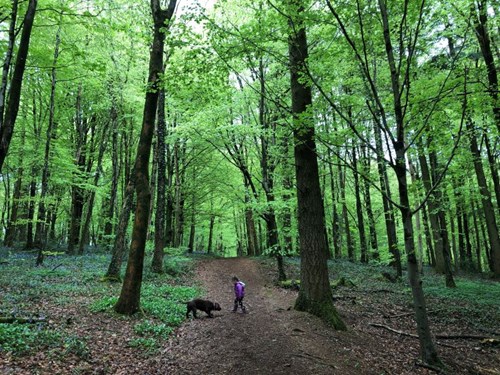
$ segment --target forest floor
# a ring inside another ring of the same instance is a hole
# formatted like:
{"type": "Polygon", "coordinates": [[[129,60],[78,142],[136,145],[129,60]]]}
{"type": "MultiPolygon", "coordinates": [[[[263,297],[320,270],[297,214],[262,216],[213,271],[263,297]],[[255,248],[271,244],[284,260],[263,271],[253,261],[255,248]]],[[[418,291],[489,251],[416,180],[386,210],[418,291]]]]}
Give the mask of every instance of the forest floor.
{"type": "MultiPolygon", "coordinates": [[[[339,375],[350,374],[433,374],[437,372],[419,364],[419,347],[417,338],[393,332],[381,326],[412,334],[416,332],[407,290],[402,292],[402,286],[388,283],[339,287],[334,291],[335,304],[348,329],[344,332],[334,331],[314,316],[293,310],[293,305],[298,292],[276,286],[274,265],[267,261],[247,258],[207,259],[197,260],[194,278],[205,293],[202,297],[220,303],[222,310],[214,312],[214,318],[209,318],[202,312],[198,313],[199,318],[186,320],[162,346],[151,355],[126,344],[133,335],[131,322],[114,314],[90,313],[85,307],[89,302],[81,298],[60,308],[56,304],[40,302],[40,307],[55,325],[64,325],[73,331],[75,336],[88,338],[84,355],[49,356],[46,352],[34,352],[21,357],[0,355],[0,374],[133,374],[137,375],[156,374],[174,375],[181,374],[334,374],[339,375]],[[233,295],[231,278],[235,274],[246,284],[245,303],[248,313],[232,312],[233,295]]],[[[447,368],[444,374],[476,374],[487,375],[500,374],[500,348],[476,338],[437,339],[437,350],[447,368]]],[[[459,312],[470,313],[475,310],[457,309],[435,299],[428,311],[434,335],[479,335],[488,337],[498,333],[499,310],[494,309],[481,316],[461,316],[459,312]],[[469,322],[486,320],[476,327],[469,322]]],[[[296,266],[287,273],[298,277],[296,266]]]]}

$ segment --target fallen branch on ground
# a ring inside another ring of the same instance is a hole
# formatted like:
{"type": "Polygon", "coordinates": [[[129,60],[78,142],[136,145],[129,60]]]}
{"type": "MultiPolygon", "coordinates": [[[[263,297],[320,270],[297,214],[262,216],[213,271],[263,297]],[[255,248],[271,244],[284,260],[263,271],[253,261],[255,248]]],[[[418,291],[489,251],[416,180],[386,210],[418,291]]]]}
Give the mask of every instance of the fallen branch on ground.
{"type": "MultiPolygon", "coordinates": [[[[386,318],[390,319],[402,317],[414,315],[415,314],[412,310],[412,312],[404,313],[396,315],[384,315],[384,318],[386,318]]],[[[435,313],[441,310],[431,310],[433,311],[428,311],[428,315],[429,314],[435,313]]]]}
{"type": "MultiPolygon", "coordinates": [[[[461,334],[447,335],[443,334],[439,335],[439,334],[434,336],[438,339],[478,339],[478,340],[491,338],[491,336],[478,335],[468,334],[461,334]]],[[[405,332],[394,329],[385,325],[374,323],[369,323],[369,325],[375,327],[379,328],[383,328],[392,332],[402,335],[411,337],[418,338],[418,335],[405,332]]]]}

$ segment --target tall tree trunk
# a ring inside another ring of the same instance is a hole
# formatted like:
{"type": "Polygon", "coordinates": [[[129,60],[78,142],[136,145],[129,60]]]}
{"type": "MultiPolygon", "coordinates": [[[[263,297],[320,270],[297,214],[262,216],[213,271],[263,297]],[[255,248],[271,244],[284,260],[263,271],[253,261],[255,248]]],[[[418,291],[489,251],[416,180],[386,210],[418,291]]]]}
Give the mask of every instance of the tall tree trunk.
{"type": "Polygon", "coordinates": [[[152,151],[153,157],[151,169],[150,186],[150,193],[151,191],[149,214],[147,234],[147,241],[149,241],[154,233],[153,219],[153,215],[155,204],[157,187],[156,186],[157,181],[158,165],[157,141],[157,137],[153,136],[152,145],[152,151]]]}
{"type": "MultiPolygon", "coordinates": [[[[432,192],[439,206],[438,211],[438,216],[440,236],[442,240],[443,248],[444,269],[446,284],[447,287],[456,287],[452,272],[451,249],[451,240],[450,242],[445,210],[444,212],[443,206],[446,206],[445,197],[442,192],[442,189],[437,188],[432,192]]],[[[429,146],[429,158],[432,172],[431,175],[433,183],[435,186],[439,178],[442,168],[439,164],[437,155],[435,150],[429,146]]],[[[430,142],[429,137],[427,142],[430,142]]]]}
{"type": "MultiPolygon", "coordinates": [[[[481,245],[480,232],[479,225],[476,213],[476,212],[480,211],[476,208],[475,198],[471,200],[472,210],[472,215],[473,219],[476,244],[476,250],[477,266],[478,272],[482,272],[481,250],[482,246],[481,245]]],[[[487,249],[487,246],[483,247],[487,249]]]]}
{"type": "MultiPolygon", "coordinates": [[[[32,249],[35,247],[34,234],[34,229],[36,205],[37,185],[37,181],[35,177],[39,175],[40,165],[36,160],[31,164],[29,191],[29,197],[27,205],[27,211],[26,242],[25,249],[32,249]]],[[[34,91],[32,101],[32,109],[33,131],[35,142],[35,149],[39,149],[41,141],[42,124],[41,117],[41,105],[38,105],[37,97],[41,96],[34,91]]]]}
{"type": "MultiPolygon", "coordinates": [[[[101,126],[101,133],[99,139],[99,147],[97,159],[97,165],[94,173],[94,177],[93,186],[97,189],[100,177],[102,173],[102,167],[104,154],[108,145],[109,135],[110,134],[109,130],[110,122],[108,121],[101,126]]],[[[82,234],[79,245],[79,249],[78,253],[82,255],[84,251],[84,247],[88,242],[90,226],[94,206],[95,196],[96,194],[94,189],[89,194],[89,198],[87,202],[87,210],[85,219],[82,228],[82,234]]]]}
{"type": "Polygon", "coordinates": [[[151,7],[154,23],[154,33],[153,44],[150,55],[149,76],[148,80],[149,90],[147,90],[144,108],[142,129],[139,142],[134,170],[137,203],[128,263],[126,272],[120,296],[115,306],[115,312],[131,315],[139,310],[145,247],[149,215],[149,207],[151,194],[149,190],[148,172],[151,149],[159,92],[160,76],[162,71],[165,30],[168,26],[167,22],[171,20],[176,4],[176,0],[170,0],[167,10],[161,10],[160,0],[151,0],[151,7]]]}
{"type": "MultiPolygon", "coordinates": [[[[333,167],[333,163],[329,163],[330,184],[332,197],[332,237],[334,253],[334,259],[340,259],[342,255],[341,245],[342,245],[341,225],[340,220],[340,216],[337,211],[337,206],[339,199],[339,190],[335,184],[335,180],[337,176],[334,175],[333,167]]],[[[332,160],[330,153],[329,155],[329,160],[332,160]]]]}
{"type": "Polygon", "coordinates": [[[5,107],[5,102],[7,95],[7,90],[9,74],[11,67],[16,35],[16,26],[18,7],[18,0],[13,0],[8,34],[8,40],[7,47],[5,52],[5,56],[2,69],[2,74],[0,88],[0,129],[1,129],[3,122],[5,107]]]}
{"type": "Polygon", "coordinates": [[[339,166],[340,193],[342,205],[342,217],[345,235],[346,235],[346,244],[348,256],[348,260],[354,261],[355,259],[354,250],[354,246],[350,230],[349,215],[346,198],[346,167],[339,166]]]}
{"type": "Polygon", "coordinates": [[[368,263],[366,235],[363,212],[363,208],[361,196],[361,189],[359,179],[357,148],[354,144],[352,148],[353,162],[353,170],[355,191],[356,201],[356,206],[358,225],[358,231],[360,242],[360,259],[362,263],[368,263]]]}
{"type": "Polygon", "coordinates": [[[274,173],[276,166],[275,158],[271,157],[272,151],[271,147],[276,145],[274,140],[276,139],[276,128],[273,123],[277,118],[270,121],[266,118],[266,100],[265,70],[263,58],[259,57],[259,82],[260,86],[259,99],[259,124],[262,129],[260,138],[261,148],[261,164],[262,178],[261,183],[266,197],[267,207],[263,217],[266,224],[266,236],[267,248],[271,250],[271,254],[276,259],[277,265],[278,280],[282,281],[286,280],[286,276],[284,268],[283,258],[279,241],[279,234],[275,210],[273,206],[275,202],[274,189],[274,173]]]}
{"type": "Polygon", "coordinates": [[[48,193],[50,170],[50,152],[51,142],[55,139],[56,129],[54,118],[55,113],[55,94],[57,79],[57,65],[59,53],[62,16],[60,16],[58,29],[56,33],[55,47],[54,49],[53,62],[51,70],[51,87],[49,103],[49,116],[48,125],[46,133],[46,140],[44,158],[44,164],[42,172],[42,178],[40,196],[40,201],[38,209],[38,215],[35,236],[35,242],[39,249],[36,265],[41,265],[43,262],[43,250],[47,239],[48,221],[46,217],[46,197],[48,193]]]}
{"type": "Polygon", "coordinates": [[[111,236],[113,232],[113,223],[115,215],[118,189],[120,172],[120,168],[118,154],[119,147],[118,146],[118,136],[117,121],[118,115],[115,100],[112,98],[112,106],[110,112],[111,129],[112,155],[111,159],[112,169],[111,188],[110,188],[108,205],[105,217],[104,234],[105,242],[109,244],[111,236]]]}
{"type": "MultiPolygon", "coordinates": [[[[19,158],[17,162],[18,167],[16,173],[16,180],[14,186],[11,202],[11,209],[9,217],[5,235],[3,243],[5,247],[12,247],[14,243],[18,229],[17,221],[20,210],[20,199],[22,196],[22,189],[24,174],[23,162],[24,156],[24,150],[19,154],[19,158]]],[[[21,143],[24,144],[26,132],[23,126],[21,134],[21,143]]]]}
{"type": "Polygon", "coordinates": [[[483,211],[485,218],[490,247],[490,255],[489,262],[490,268],[496,277],[500,277],[500,242],[498,229],[495,217],[495,211],[492,204],[491,195],[487,183],[482,163],[481,153],[480,153],[476,138],[475,130],[471,119],[470,118],[466,121],[467,131],[469,132],[470,148],[473,158],[474,167],[478,184],[482,199],[483,211]]]}
{"type": "Polygon", "coordinates": [[[4,118],[0,120],[0,173],[7,155],[10,143],[13,133],[19,107],[21,91],[23,79],[30,41],[31,33],[37,5],[37,0],[29,0],[28,7],[24,18],[23,27],[12,78],[10,84],[9,97],[4,118]]]}
{"type": "Polygon", "coordinates": [[[174,146],[174,159],[175,181],[175,200],[174,209],[175,225],[173,246],[178,247],[182,246],[184,233],[184,211],[185,199],[183,187],[185,178],[185,169],[180,165],[185,156],[185,150],[186,146],[178,141],[174,146]]]}
{"type": "Polygon", "coordinates": [[[375,124],[374,129],[375,142],[377,154],[376,156],[377,160],[377,166],[379,177],[380,187],[382,195],[382,199],[384,214],[386,231],[389,251],[392,256],[391,264],[396,271],[398,277],[402,277],[402,273],[401,256],[397,238],[396,224],[395,221],[392,204],[390,200],[392,198],[390,186],[388,178],[387,167],[384,159],[384,155],[381,130],[380,127],[375,124]]]}
{"type": "Polygon", "coordinates": [[[488,82],[489,85],[488,92],[492,100],[492,108],[497,130],[500,132],[500,107],[498,97],[498,92],[499,88],[498,81],[497,67],[495,63],[491,40],[488,28],[488,1],[480,0],[471,1],[471,13],[475,28],[475,32],[486,66],[488,82]]]}
{"type": "Polygon", "coordinates": [[[308,113],[308,108],[312,103],[312,95],[310,86],[301,79],[304,73],[308,54],[308,47],[305,27],[302,20],[303,6],[299,0],[289,0],[289,9],[293,15],[289,18],[291,30],[288,42],[290,69],[292,110],[295,147],[294,147],[298,208],[298,220],[301,262],[301,286],[298,297],[295,303],[295,310],[306,311],[318,316],[330,324],[336,329],[345,330],[345,326],[334,306],[329,281],[327,261],[329,256],[328,246],[325,236],[324,210],[319,181],[318,165],[316,152],[314,122],[312,117],[308,113]]]}
{"type": "MultiPolygon", "coordinates": [[[[284,173],[282,181],[283,188],[282,201],[284,205],[282,216],[282,229],[284,248],[284,254],[293,254],[292,222],[291,197],[290,192],[293,187],[293,185],[291,173],[293,173],[291,166],[287,162],[284,168],[284,173]]],[[[283,159],[289,161],[289,146],[288,137],[283,137],[282,143],[283,155],[284,155],[283,159]]]]}
{"type": "Polygon", "coordinates": [[[133,181],[129,181],[125,190],[125,194],[116,231],[111,260],[105,277],[108,281],[120,281],[121,279],[120,273],[126,246],[127,229],[133,204],[134,195],[134,189],[135,189],[133,181]]]}
{"type": "Polygon", "coordinates": [[[245,219],[247,238],[247,256],[255,256],[257,253],[257,233],[255,225],[254,217],[252,208],[250,206],[250,196],[248,192],[245,195],[245,219]]]}
{"type": "Polygon", "coordinates": [[[76,254],[77,248],[79,243],[81,228],[81,224],[85,200],[85,195],[80,183],[85,170],[86,163],[87,131],[86,120],[83,119],[82,114],[81,99],[82,101],[82,87],[80,83],[76,100],[76,114],[75,118],[76,134],[76,144],[75,159],[78,173],[74,173],[74,180],[71,188],[72,192],[71,201],[71,218],[67,251],[68,254],[76,254]]]}
{"type": "Polygon", "coordinates": [[[421,211],[422,211],[422,216],[423,220],[424,230],[426,240],[426,244],[428,257],[428,263],[431,267],[435,267],[436,262],[434,253],[435,254],[429,223],[427,211],[426,207],[423,207],[421,211]]]}
{"type": "Polygon", "coordinates": [[[157,192],[157,200],[155,218],[154,243],[154,249],[151,267],[154,273],[163,273],[163,265],[165,241],[165,209],[166,205],[165,192],[168,188],[167,184],[166,163],[166,146],[165,142],[166,132],[165,105],[165,90],[162,88],[159,94],[157,123],[157,145],[156,149],[157,157],[157,182],[156,186],[157,192]]]}
{"type": "MultiPolygon", "coordinates": [[[[422,175],[423,184],[428,194],[430,194],[429,198],[427,202],[429,207],[429,214],[432,231],[432,235],[434,239],[434,245],[436,261],[436,266],[435,268],[437,272],[445,274],[446,286],[451,287],[456,287],[451,270],[450,253],[450,246],[444,213],[441,207],[441,194],[433,185],[433,180],[428,165],[427,160],[423,152],[419,149],[419,158],[422,175]]],[[[428,153],[432,155],[432,151],[428,153]]]]}
{"type": "Polygon", "coordinates": [[[370,159],[366,153],[366,145],[362,145],[362,156],[363,174],[365,177],[363,178],[364,198],[369,228],[369,233],[371,252],[371,257],[375,260],[379,260],[380,256],[379,255],[378,247],[377,234],[374,215],[373,210],[370,190],[370,186],[368,178],[370,174],[370,159]]]}
{"type": "MultiPolygon", "coordinates": [[[[195,242],[196,224],[195,207],[196,201],[194,193],[192,195],[191,209],[190,228],[188,246],[188,252],[191,253],[195,250],[195,242]]],[[[193,168],[193,173],[195,170],[195,168],[193,168]]]]}
{"type": "Polygon", "coordinates": [[[173,165],[171,147],[167,147],[167,177],[166,196],[165,219],[165,246],[169,247],[173,246],[174,236],[173,228],[174,216],[174,208],[173,187],[173,183],[174,169],[173,165]]]}
{"type": "MultiPolygon", "coordinates": [[[[35,215],[35,208],[36,186],[36,181],[32,178],[29,187],[29,192],[28,190],[29,198],[27,210],[27,222],[26,243],[25,248],[29,250],[29,249],[33,249],[35,245],[34,242],[33,224],[35,215]]],[[[31,171],[33,172],[37,169],[34,166],[31,171]]],[[[35,176],[36,174],[32,172],[32,176],[35,176]]]]}
{"type": "MultiPolygon", "coordinates": [[[[400,72],[397,67],[391,38],[388,11],[386,7],[386,0],[378,0],[380,14],[382,21],[384,41],[387,60],[390,73],[394,116],[396,127],[396,136],[392,142],[396,157],[394,168],[398,184],[400,212],[402,217],[404,233],[404,242],[408,265],[408,276],[412,291],[420,348],[421,357],[424,362],[433,365],[442,366],[431,333],[427,313],[426,303],[420,278],[415,250],[413,228],[408,189],[406,165],[405,125],[402,101],[402,89],[400,81],[400,72]]],[[[409,85],[409,81],[405,80],[403,85],[409,85]]]]}
{"type": "MultiPolygon", "coordinates": [[[[215,220],[215,215],[213,214],[210,215],[209,229],[209,233],[207,249],[207,254],[211,254],[212,250],[213,242],[213,236],[215,220]]],[[[239,236],[236,237],[239,239],[239,236]]]]}

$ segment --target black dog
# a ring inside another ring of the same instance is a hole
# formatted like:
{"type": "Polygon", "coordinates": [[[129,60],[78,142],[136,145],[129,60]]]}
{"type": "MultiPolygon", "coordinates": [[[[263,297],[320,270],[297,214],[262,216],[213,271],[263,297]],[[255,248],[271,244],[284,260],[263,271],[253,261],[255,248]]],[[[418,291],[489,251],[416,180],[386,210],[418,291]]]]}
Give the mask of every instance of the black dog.
{"type": "Polygon", "coordinates": [[[220,311],[221,309],[220,305],[207,300],[198,299],[194,299],[194,300],[187,302],[187,309],[186,318],[190,317],[189,316],[189,314],[192,310],[193,316],[194,318],[198,318],[197,317],[196,313],[198,309],[207,313],[208,317],[212,318],[213,316],[211,312],[215,310],[216,311],[220,311]]]}

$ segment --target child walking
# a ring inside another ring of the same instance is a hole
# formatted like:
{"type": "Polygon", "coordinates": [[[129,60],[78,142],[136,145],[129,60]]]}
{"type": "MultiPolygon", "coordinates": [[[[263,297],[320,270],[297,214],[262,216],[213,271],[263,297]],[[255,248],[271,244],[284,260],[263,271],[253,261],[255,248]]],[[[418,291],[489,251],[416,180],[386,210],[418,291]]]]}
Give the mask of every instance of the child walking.
{"type": "Polygon", "coordinates": [[[245,284],[241,281],[235,276],[233,276],[232,280],[234,284],[234,290],[235,296],[233,312],[237,312],[238,306],[239,306],[244,314],[246,312],[246,308],[243,304],[243,299],[245,295],[245,284]]]}

